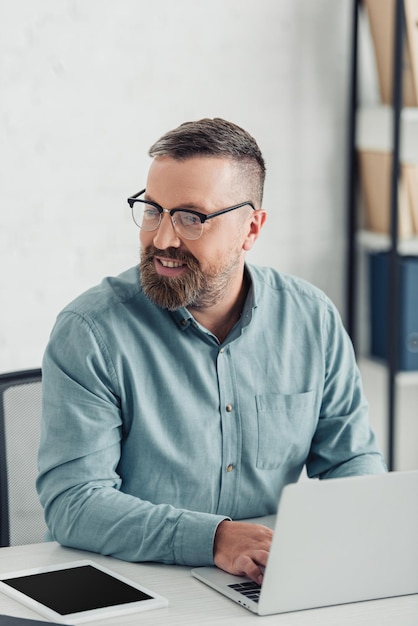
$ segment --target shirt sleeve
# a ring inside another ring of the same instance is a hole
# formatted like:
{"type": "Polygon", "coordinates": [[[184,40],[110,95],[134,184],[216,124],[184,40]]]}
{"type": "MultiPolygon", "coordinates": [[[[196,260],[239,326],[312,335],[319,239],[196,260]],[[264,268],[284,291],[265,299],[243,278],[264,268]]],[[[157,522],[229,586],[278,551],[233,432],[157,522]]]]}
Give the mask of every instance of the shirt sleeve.
{"type": "Polygon", "coordinates": [[[43,361],[43,411],[37,487],[52,538],[66,546],[93,551],[131,561],[155,561],[188,565],[213,565],[213,542],[218,524],[227,517],[176,508],[168,504],[155,504],[124,492],[118,469],[123,442],[122,435],[124,426],[120,408],[118,382],[114,365],[98,329],[91,320],[78,313],[66,312],[59,317],[51,336],[43,361]]]}
{"type": "Polygon", "coordinates": [[[364,474],[385,473],[387,469],[373,431],[370,426],[368,404],[363,391],[361,379],[351,341],[344,328],[336,308],[329,302],[323,326],[323,336],[325,360],[325,377],[320,414],[316,431],[313,438],[309,457],[307,463],[307,469],[309,477],[330,478],[364,474]]]}

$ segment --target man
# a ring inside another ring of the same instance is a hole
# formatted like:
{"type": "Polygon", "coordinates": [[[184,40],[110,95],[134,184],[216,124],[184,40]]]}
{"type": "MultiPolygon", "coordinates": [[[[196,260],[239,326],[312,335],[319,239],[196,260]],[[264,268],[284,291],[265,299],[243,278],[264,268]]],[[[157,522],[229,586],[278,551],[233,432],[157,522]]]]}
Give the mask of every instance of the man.
{"type": "Polygon", "coordinates": [[[150,150],[152,159],[145,190],[128,199],[140,230],[141,264],[116,278],[108,278],[67,306],[57,319],[43,362],[43,420],[38,487],[52,537],[64,545],[95,551],[133,561],[151,560],[191,565],[214,564],[230,572],[261,582],[273,533],[263,525],[234,521],[274,513],[283,485],[297,481],[305,464],[310,477],[328,478],[386,471],[368,423],[367,408],[351,345],[335,308],[323,293],[304,281],[246,264],[245,257],[258,238],[267,217],[262,205],[265,164],[256,142],[245,130],[221,119],[207,119],[184,124],[163,136],[150,150]]]}

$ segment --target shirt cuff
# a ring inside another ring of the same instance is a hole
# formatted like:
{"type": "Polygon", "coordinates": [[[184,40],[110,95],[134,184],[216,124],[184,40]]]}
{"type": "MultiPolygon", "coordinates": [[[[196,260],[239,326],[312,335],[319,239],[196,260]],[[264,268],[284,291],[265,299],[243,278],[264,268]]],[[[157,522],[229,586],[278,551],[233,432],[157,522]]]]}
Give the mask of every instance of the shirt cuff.
{"type": "Polygon", "coordinates": [[[174,550],[175,562],[181,565],[196,566],[201,566],[214,565],[213,552],[213,547],[215,535],[218,525],[225,520],[231,520],[230,517],[189,511],[184,511],[177,523],[177,529],[174,540],[174,550]]]}

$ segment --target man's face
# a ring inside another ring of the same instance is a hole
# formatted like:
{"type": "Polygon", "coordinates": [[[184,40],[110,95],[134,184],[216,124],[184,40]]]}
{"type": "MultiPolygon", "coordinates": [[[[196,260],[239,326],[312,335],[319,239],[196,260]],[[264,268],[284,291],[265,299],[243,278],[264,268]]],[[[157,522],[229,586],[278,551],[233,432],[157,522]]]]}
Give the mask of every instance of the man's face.
{"type": "MultiPolygon", "coordinates": [[[[140,231],[141,250],[141,272],[143,288],[147,296],[158,306],[172,310],[182,307],[202,308],[214,305],[223,299],[233,281],[242,280],[245,253],[243,248],[251,215],[251,207],[246,206],[208,221],[204,224],[203,234],[196,240],[183,239],[174,229],[169,214],[165,213],[157,230],[152,232],[140,231]]],[[[165,208],[188,208],[207,214],[250,199],[242,196],[247,193],[240,188],[236,165],[228,158],[198,157],[180,161],[167,157],[156,157],[151,165],[146,185],[146,198],[165,208]]]]}

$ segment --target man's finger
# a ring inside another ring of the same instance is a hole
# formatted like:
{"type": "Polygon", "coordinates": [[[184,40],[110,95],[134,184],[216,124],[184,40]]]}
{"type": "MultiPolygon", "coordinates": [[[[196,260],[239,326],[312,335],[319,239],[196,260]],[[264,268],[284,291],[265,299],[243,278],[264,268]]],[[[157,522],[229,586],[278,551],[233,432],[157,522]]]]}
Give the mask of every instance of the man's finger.
{"type": "Polygon", "coordinates": [[[249,578],[258,584],[262,584],[264,570],[268,557],[268,552],[263,550],[253,551],[252,555],[242,555],[236,559],[236,568],[240,575],[245,576],[249,578]]]}

